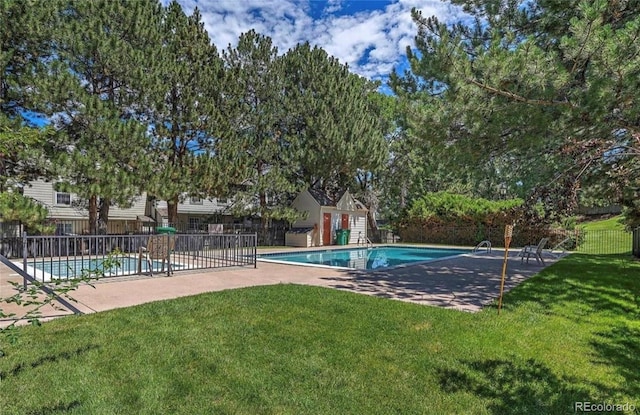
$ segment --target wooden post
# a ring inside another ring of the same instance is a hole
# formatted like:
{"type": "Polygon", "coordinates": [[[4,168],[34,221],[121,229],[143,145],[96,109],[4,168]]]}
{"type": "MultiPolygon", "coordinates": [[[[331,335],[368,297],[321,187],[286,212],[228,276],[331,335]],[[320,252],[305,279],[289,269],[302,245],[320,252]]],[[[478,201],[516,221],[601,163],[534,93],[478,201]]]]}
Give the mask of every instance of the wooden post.
{"type": "Polygon", "coordinates": [[[504,285],[506,273],[507,264],[508,260],[508,252],[510,243],[512,238],[513,230],[513,225],[505,225],[505,231],[504,235],[505,245],[504,256],[502,272],[500,288],[499,300],[498,307],[498,314],[500,314],[504,289],[504,285]]]}

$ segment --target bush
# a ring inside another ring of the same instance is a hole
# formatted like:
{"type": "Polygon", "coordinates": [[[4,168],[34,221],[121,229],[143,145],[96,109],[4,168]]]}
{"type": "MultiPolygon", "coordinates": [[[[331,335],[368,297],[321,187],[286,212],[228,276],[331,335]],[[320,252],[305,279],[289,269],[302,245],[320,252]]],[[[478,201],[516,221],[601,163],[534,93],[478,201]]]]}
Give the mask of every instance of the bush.
{"type": "Polygon", "coordinates": [[[444,192],[438,192],[425,195],[414,202],[398,224],[398,231],[402,241],[473,246],[484,240],[490,240],[494,246],[501,246],[504,241],[504,230],[506,225],[519,224],[514,231],[512,245],[517,246],[537,243],[542,237],[549,236],[549,227],[539,217],[535,209],[523,209],[524,200],[518,199],[495,201],[444,192]]]}

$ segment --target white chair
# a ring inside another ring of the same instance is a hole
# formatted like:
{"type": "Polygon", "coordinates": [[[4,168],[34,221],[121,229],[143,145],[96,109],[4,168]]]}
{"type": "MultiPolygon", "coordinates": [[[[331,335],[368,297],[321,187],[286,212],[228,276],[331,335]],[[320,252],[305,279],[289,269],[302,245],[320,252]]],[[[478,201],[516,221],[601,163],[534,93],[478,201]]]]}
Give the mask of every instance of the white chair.
{"type": "Polygon", "coordinates": [[[569,243],[573,243],[573,239],[571,236],[566,238],[552,248],[548,250],[548,253],[552,256],[556,258],[560,258],[562,256],[566,254],[567,249],[565,244],[569,243]],[[561,252],[557,253],[558,250],[561,250],[561,252]]]}
{"type": "Polygon", "coordinates": [[[546,265],[542,257],[542,253],[544,248],[550,238],[542,238],[537,245],[528,245],[522,248],[519,254],[521,257],[521,262],[523,262],[526,255],[527,263],[529,263],[529,258],[533,255],[537,263],[541,262],[544,265],[546,265]]]}

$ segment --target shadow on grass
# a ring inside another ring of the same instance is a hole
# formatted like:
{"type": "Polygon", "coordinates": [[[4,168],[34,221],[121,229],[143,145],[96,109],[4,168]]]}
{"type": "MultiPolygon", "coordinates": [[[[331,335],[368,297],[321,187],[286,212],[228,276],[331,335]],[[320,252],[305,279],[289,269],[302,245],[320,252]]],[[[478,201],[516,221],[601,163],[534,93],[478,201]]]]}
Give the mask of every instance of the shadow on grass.
{"type": "Polygon", "coordinates": [[[81,406],[80,402],[76,400],[66,403],[61,403],[53,405],[47,406],[30,411],[25,414],[29,415],[45,415],[63,413],[70,411],[81,406]]]}
{"type": "MultiPolygon", "coordinates": [[[[614,368],[625,380],[620,391],[628,396],[640,396],[640,329],[633,328],[625,325],[615,327],[608,331],[595,333],[595,337],[590,343],[594,351],[594,358],[595,362],[614,368]]],[[[636,403],[640,404],[640,400],[636,403]]]]}
{"type": "Polygon", "coordinates": [[[506,304],[513,306],[528,302],[536,302],[548,310],[553,310],[567,317],[579,319],[583,316],[596,312],[606,312],[616,316],[627,316],[640,315],[640,263],[622,255],[592,255],[574,254],[553,266],[533,279],[524,283],[519,289],[508,294],[506,304]]]}
{"type": "Polygon", "coordinates": [[[12,368],[6,371],[0,371],[0,379],[4,379],[10,376],[14,377],[18,376],[27,369],[34,369],[47,363],[54,363],[63,360],[69,360],[80,356],[85,353],[100,348],[96,345],[87,345],[71,351],[65,351],[50,355],[44,356],[30,363],[18,363],[12,368]]]}
{"type": "Polygon", "coordinates": [[[561,414],[572,413],[576,402],[589,401],[589,395],[587,390],[558,377],[546,366],[532,359],[519,362],[501,359],[492,359],[483,361],[463,362],[465,367],[461,369],[442,369],[438,371],[439,383],[443,391],[447,393],[466,392],[488,400],[487,407],[493,414],[561,414]]]}

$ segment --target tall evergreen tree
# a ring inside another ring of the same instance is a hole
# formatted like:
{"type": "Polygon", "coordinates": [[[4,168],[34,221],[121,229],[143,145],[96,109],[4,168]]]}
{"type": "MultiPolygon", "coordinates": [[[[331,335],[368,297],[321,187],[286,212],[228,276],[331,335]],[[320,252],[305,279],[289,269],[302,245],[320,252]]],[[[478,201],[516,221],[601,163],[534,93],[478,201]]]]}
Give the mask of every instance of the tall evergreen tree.
{"type": "Polygon", "coordinates": [[[168,202],[169,223],[175,224],[178,220],[178,204],[184,195],[210,197],[224,193],[228,184],[236,181],[242,165],[235,155],[233,133],[223,115],[225,104],[222,93],[222,86],[227,82],[221,59],[204,28],[199,11],[195,10],[191,16],[186,16],[178,2],[173,1],[165,9],[160,28],[161,38],[146,66],[150,74],[147,85],[144,103],[147,109],[142,119],[150,125],[154,166],[151,172],[154,178],[150,190],[153,195],[168,202]]]}
{"type": "Polygon", "coordinates": [[[109,210],[112,202],[125,207],[141,190],[145,160],[148,143],[145,126],[135,120],[140,84],[146,62],[147,48],[154,36],[154,23],[159,17],[159,5],[152,1],[107,1],[75,0],[69,2],[59,1],[56,15],[59,24],[52,35],[53,54],[48,64],[48,76],[41,78],[36,84],[40,106],[36,108],[52,117],[55,126],[66,138],[64,150],[58,153],[52,160],[58,168],[59,189],[76,193],[88,202],[89,233],[106,233],[109,210]]]}
{"type": "Polygon", "coordinates": [[[300,184],[291,179],[297,171],[300,160],[300,148],[296,140],[296,136],[291,134],[288,124],[291,117],[287,110],[285,90],[285,73],[282,59],[278,54],[270,38],[260,35],[254,31],[250,31],[240,36],[238,44],[235,48],[230,47],[223,54],[225,65],[232,79],[225,94],[226,98],[236,105],[233,119],[233,129],[240,135],[242,155],[250,167],[244,185],[235,195],[238,213],[259,215],[264,231],[273,219],[294,220],[295,212],[288,207],[293,197],[301,188],[300,184]]]}
{"type": "Polygon", "coordinates": [[[375,209],[375,198],[371,192],[372,182],[383,168],[388,152],[385,136],[387,124],[384,120],[380,99],[376,99],[378,85],[350,72],[348,66],[342,64],[319,47],[312,48],[306,43],[296,46],[285,54],[287,109],[291,133],[296,135],[303,153],[299,159],[299,181],[334,195],[348,188],[366,199],[370,208],[375,209]]]}
{"type": "Polygon", "coordinates": [[[19,221],[33,231],[42,231],[47,212],[46,208],[23,196],[20,191],[29,181],[50,175],[50,168],[46,155],[52,134],[51,130],[41,130],[31,124],[30,120],[22,115],[28,114],[33,105],[30,92],[33,88],[33,81],[43,74],[45,68],[44,61],[51,56],[50,39],[52,22],[42,17],[50,17],[53,9],[52,4],[43,2],[29,2],[14,0],[1,0],[0,5],[0,63],[0,219],[19,221]]]}

